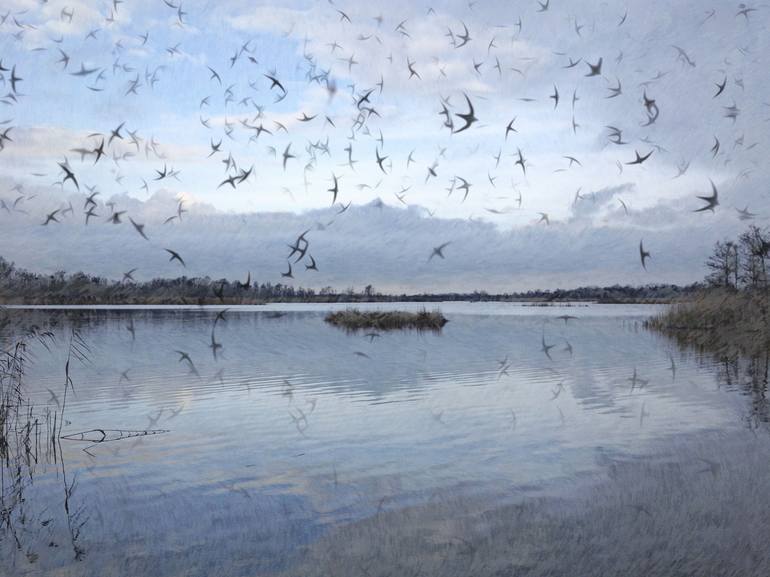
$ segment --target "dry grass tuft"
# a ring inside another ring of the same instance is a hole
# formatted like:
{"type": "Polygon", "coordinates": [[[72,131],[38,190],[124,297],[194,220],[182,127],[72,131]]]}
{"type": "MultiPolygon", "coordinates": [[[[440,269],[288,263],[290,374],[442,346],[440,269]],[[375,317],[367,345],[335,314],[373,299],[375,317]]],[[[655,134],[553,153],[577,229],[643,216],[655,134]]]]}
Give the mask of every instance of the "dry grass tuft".
{"type": "Polygon", "coordinates": [[[423,310],[418,312],[396,311],[363,311],[353,308],[343,311],[331,312],[325,317],[325,321],[336,326],[354,331],[363,329],[388,330],[408,329],[440,331],[448,321],[440,311],[429,311],[423,310]]]}

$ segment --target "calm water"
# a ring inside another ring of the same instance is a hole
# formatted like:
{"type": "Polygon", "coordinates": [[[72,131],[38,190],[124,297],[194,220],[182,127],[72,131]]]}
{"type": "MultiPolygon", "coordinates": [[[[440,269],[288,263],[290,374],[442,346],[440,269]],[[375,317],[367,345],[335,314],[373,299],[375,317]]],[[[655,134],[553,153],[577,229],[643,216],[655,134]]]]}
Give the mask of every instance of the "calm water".
{"type": "MultiPolygon", "coordinates": [[[[582,564],[594,574],[766,574],[767,560],[770,437],[765,429],[766,360],[721,360],[678,350],[673,343],[642,328],[643,320],[661,309],[650,306],[535,307],[510,304],[443,303],[440,307],[450,321],[441,333],[348,334],[322,322],[329,305],[231,307],[215,326],[216,358],[211,343],[218,308],[13,310],[13,319],[54,331],[56,342],[29,344],[26,389],[37,408],[61,409],[70,332],[75,328],[89,349],[87,361],[70,363],[74,389],[67,397],[63,435],[94,429],[168,432],[98,444],[62,439],[59,456],[38,461],[11,531],[0,529],[0,575],[154,576],[572,574],[582,564]]],[[[1,335],[4,349],[16,334],[9,324],[1,335]]],[[[423,305],[372,305],[382,308],[419,308],[423,305]]]]}

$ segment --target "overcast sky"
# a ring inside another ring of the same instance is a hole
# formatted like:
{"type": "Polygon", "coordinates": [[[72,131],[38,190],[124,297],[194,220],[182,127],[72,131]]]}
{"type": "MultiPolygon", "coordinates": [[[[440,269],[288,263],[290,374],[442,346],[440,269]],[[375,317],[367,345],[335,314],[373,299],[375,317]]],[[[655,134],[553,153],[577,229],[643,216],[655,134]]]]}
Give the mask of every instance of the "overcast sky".
{"type": "Polygon", "coordinates": [[[716,239],[739,234],[752,221],[739,218],[745,208],[761,226],[770,215],[768,166],[770,8],[727,2],[550,0],[545,11],[537,0],[456,2],[296,2],[129,0],[122,2],[5,0],[0,11],[0,123],[0,200],[0,254],[34,271],[77,270],[118,278],[134,267],[136,279],[181,275],[245,278],[307,286],[361,287],[370,283],[383,290],[508,290],[616,283],[690,282],[703,277],[703,261],[716,239]],[[285,278],[290,244],[308,228],[306,257],[293,265],[294,280],[285,278]],[[716,211],[694,212],[711,191],[712,180],[719,192],[716,211]],[[467,95],[477,118],[466,131],[460,115],[468,112],[467,95]],[[639,241],[652,255],[644,271],[639,260],[639,241]],[[169,262],[165,247],[177,251],[187,263],[169,262]],[[65,178],[59,163],[68,165],[79,185],[65,178]],[[90,188],[98,192],[95,207],[84,202],[90,188]],[[428,260],[434,247],[449,242],[442,255],[428,260]],[[145,226],[145,241],[127,218],[145,226]],[[591,67],[601,60],[601,73],[589,77],[591,67]],[[319,270],[305,270],[311,254],[319,270]],[[84,212],[90,207],[95,214],[86,226],[84,212]],[[93,154],[104,139],[104,158],[93,154]],[[119,225],[107,220],[121,210],[119,225]],[[637,152],[648,160],[632,165],[637,152]]]}

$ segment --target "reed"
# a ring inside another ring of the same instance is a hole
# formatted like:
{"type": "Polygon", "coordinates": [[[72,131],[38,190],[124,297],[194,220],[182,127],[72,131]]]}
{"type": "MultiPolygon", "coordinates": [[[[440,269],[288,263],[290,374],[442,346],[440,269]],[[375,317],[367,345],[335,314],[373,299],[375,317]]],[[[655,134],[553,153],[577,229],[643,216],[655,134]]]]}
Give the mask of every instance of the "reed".
{"type": "Polygon", "coordinates": [[[746,355],[756,355],[770,350],[770,295],[762,291],[740,291],[721,289],[712,289],[701,292],[692,300],[675,304],[659,315],[646,322],[647,327],[675,338],[680,344],[693,346],[727,355],[741,354],[746,355]]]}

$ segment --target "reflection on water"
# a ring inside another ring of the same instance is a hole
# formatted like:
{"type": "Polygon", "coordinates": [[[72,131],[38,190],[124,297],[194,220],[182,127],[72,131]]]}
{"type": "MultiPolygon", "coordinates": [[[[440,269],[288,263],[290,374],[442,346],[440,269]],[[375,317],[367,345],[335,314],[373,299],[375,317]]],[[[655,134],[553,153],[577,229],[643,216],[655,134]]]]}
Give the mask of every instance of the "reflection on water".
{"type": "MultiPolygon", "coordinates": [[[[23,508],[0,534],[0,574],[83,575],[186,575],[571,574],[577,558],[586,558],[586,572],[625,536],[624,574],[650,574],[626,568],[637,558],[651,560],[652,540],[638,535],[693,533],[693,542],[677,544],[716,567],[736,560],[730,541],[718,543],[711,524],[724,532],[755,518],[752,540],[770,536],[756,511],[766,509],[766,436],[768,359],[719,359],[678,349],[674,343],[642,329],[642,321],[657,310],[646,306],[534,307],[497,303],[446,303],[441,308],[450,321],[441,333],[348,334],[322,322],[330,306],[236,307],[230,309],[14,310],[1,336],[4,350],[13,345],[21,325],[55,333],[55,341],[29,340],[24,388],[35,407],[60,416],[72,333],[81,337],[88,354],[69,363],[72,385],[60,425],[62,438],[90,431],[85,440],[57,439],[55,455],[41,454],[25,486],[23,508]],[[552,551],[561,551],[560,561],[541,562],[552,551]],[[568,537],[583,527],[583,541],[568,537]],[[94,442],[104,430],[110,442],[94,442]]],[[[657,544],[658,563],[692,557],[657,544]]],[[[766,567],[764,550],[754,556],[755,567],[766,567]]],[[[11,481],[15,472],[7,461],[2,474],[11,481]]]]}

